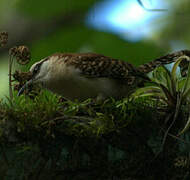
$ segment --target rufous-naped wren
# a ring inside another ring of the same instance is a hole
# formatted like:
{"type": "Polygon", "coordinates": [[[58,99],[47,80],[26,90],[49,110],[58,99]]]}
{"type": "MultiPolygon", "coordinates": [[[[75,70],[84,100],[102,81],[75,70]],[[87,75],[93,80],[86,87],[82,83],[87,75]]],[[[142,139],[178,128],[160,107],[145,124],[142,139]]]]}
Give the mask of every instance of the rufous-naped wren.
{"type": "Polygon", "coordinates": [[[184,50],[164,56],[153,61],[149,63],[139,66],[139,68],[134,67],[133,65],[125,61],[110,58],[103,55],[92,53],[56,53],[37,62],[31,66],[30,71],[32,74],[32,78],[19,90],[18,95],[22,94],[25,88],[30,84],[40,83],[44,87],[53,92],[62,96],[67,99],[72,100],[78,99],[80,101],[86,100],[88,98],[94,98],[97,100],[103,100],[109,97],[112,97],[116,99],[120,99],[127,96],[135,90],[138,86],[142,84],[149,79],[145,74],[151,71],[156,67],[160,65],[170,63],[176,60],[174,59],[188,52],[190,56],[189,50],[184,50]]]}

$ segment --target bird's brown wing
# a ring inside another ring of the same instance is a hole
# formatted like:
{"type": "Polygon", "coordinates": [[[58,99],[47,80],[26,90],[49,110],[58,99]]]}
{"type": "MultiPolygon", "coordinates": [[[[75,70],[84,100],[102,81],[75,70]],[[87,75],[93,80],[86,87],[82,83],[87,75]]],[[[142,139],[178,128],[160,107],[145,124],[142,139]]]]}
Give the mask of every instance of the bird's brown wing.
{"type": "Polygon", "coordinates": [[[132,65],[131,64],[124,61],[119,60],[104,56],[99,54],[91,53],[82,53],[76,54],[72,53],[74,54],[63,54],[61,55],[65,57],[65,61],[67,65],[71,65],[80,70],[82,74],[89,78],[100,77],[105,77],[121,79],[127,79],[131,77],[131,76],[135,76],[139,71],[132,65]]]}

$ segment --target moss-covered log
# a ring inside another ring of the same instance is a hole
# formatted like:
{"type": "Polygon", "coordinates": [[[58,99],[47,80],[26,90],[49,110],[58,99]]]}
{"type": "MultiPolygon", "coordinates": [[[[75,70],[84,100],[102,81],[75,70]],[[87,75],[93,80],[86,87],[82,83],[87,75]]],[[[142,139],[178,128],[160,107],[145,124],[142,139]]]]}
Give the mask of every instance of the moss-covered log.
{"type": "MultiPolygon", "coordinates": [[[[104,179],[164,179],[170,177],[169,179],[188,176],[189,160],[187,155],[189,143],[174,135],[182,128],[182,120],[186,121],[186,108],[180,110],[180,117],[176,120],[175,124],[166,135],[166,131],[173,119],[173,115],[172,111],[162,106],[158,103],[148,98],[139,98],[135,100],[130,100],[126,99],[119,101],[110,99],[101,104],[96,104],[90,100],[81,103],[66,101],[60,102],[59,98],[47,92],[41,92],[40,95],[32,99],[27,96],[16,97],[10,102],[2,103],[0,108],[1,114],[0,120],[1,126],[1,164],[0,173],[2,177],[18,177],[22,179],[104,179]],[[168,136],[164,142],[163,141],[164,136],[168,136]]],[[[185,138],[189,137],[186,133],[185,138]]]]}

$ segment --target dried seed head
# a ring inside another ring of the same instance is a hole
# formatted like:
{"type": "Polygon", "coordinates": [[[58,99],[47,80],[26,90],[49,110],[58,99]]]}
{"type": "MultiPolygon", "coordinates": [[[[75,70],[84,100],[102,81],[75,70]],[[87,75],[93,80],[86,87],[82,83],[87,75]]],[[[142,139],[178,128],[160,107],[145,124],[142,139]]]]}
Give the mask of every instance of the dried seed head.
{"type": "Polygon", "coordinates": [[[18,53],[17,57],[16,57],[19,64],[23,64],[23,65],[28,63],[30,60],[30,52],[28,47],[24,46],[19,46],[18,49],[18,53]]]}
{"type": "Polygon", "coordinates": [[[8,40],[8,32],[4,31],[2,32],[0,32],[0,46],[3,47],[7,44],[8,40]]]}
{"type": "Polygon", "coordinates": [[[11,56],[16,57],[17,62],[22,65],[23,65],[27,64],[30,60],[30,52],[28,47],[24,46],[17,46],[19,47],[14,47],[9,50],[9,55],[13,55],[11,56]]]}
{"type": "Polygon", "coordinates": [[[9,49],[9,54],[10,56],[14,56],[14,58],[17,54],[17,47],[16,46],[14,47],[9,49]]]}
{"type": "Polygon", "coordinates": [[[32,73],[30,72],[23,72],[16,70],[13,75],[14,80],[24,84],[25,82],[31,79],[32,75],[32,73]]]}

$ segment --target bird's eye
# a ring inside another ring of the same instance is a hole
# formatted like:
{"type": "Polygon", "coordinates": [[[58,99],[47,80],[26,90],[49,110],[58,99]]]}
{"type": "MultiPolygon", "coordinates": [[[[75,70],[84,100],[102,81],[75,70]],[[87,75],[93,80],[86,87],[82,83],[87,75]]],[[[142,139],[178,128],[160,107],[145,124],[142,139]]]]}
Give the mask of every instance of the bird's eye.
{"type": "Polygon", "coordinates": [[[36,66],[33,71],[33,74],[36,74],[39,70],[39,66],[36,66]]]}

